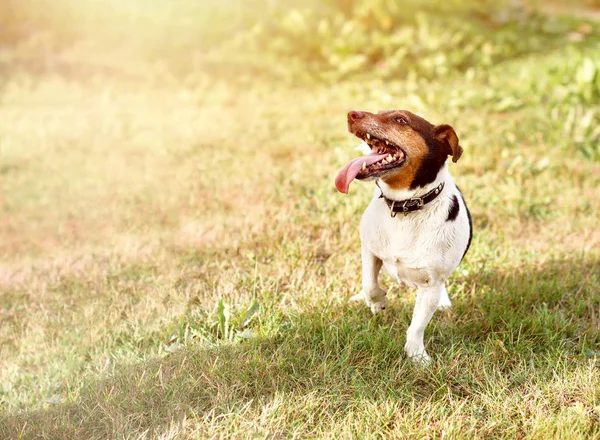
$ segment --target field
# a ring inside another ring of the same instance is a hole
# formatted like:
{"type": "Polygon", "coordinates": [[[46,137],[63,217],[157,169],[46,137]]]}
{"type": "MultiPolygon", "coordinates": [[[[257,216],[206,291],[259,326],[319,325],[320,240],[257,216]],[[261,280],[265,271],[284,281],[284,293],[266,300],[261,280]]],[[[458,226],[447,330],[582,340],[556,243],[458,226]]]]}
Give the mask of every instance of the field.
{"type": "Polygon", "coordinates": [[[592,2],[572,11],[518,2],[330,0],[291,7],[290,1],[148,1],[3,0],[0,4],[0,430],[1,439],[373,438],[600,439],[600,32],[592,2]],[[364,305],[347,303],[360,286],[359,220],[374,187],[355,182],[346,196],[335,191],[335,173],[356,154],[356,139],[346,132],[346,113],[351,109],[371,110],[404,108],[454,127],[465,151],[460,161],[449,166],[473,214],[475,233],[471,249],[447,286],[454,308],[435,315],[426,332],[426,347],[434,361],[426,368],[410,363],[402,349],[415,295],[382,278],[392,302],[384,313],[373,317],[364,305]]]}

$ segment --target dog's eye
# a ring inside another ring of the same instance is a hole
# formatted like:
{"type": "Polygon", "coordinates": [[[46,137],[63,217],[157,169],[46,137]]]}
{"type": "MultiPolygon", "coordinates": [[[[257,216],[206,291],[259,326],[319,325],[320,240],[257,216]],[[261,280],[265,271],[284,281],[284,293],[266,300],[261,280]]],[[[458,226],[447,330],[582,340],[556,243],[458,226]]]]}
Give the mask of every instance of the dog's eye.
{"type": "Polygon", "coordinates": [[[394,118],[394,122],[395,122],[402,125],[408,125],[408,121],[403,117],[402,116],[398,116],[394,118]]]}

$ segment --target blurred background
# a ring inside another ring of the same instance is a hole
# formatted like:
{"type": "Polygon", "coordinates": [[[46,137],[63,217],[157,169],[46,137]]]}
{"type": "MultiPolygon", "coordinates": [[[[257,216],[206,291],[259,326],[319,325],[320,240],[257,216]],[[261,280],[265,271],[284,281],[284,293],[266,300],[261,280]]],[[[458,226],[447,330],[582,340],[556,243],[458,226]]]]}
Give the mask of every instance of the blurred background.
{"type": "MultiPolygon", "coordinates": [[[[17,415],[0,421],[0,427],[50,427],[56,421],[42,409],[73,402],[86,401],[66,419],[60,437],[99,431],[107,436],[162,423],[179,410],[165,399],[162,415],[124,421],[117,417],[129,403],[115,403],[109,387],[95,389],[95,378],[116,377],[112,385],[129,390],[128,377],[140,377],[125,368],[175,353],[253,338],[291,338],[288,328],[335,318],[361,327],[366,318],[343,307],[359,283],[358,223],[373,187],[355,182],[347,197],[337,193],[332,182],[338,170],[355,155],[356,140],[345,131],[348,110],[408,109],[434,122],[453,125],[466,152],[458,163],[449,165],[469,204],[477,232],[468,257],[449,285],[463,321],[439,321],[457,344],[477,333],[520,334],[510,343],[553,348],[551,334],[567,338],[573,353],[598,348],[598,250],[600,246],[600,4],[595,0],[550,1],[502,0],[320,0],[0,0],[0,388],[0,403],[11,411],[36,410],[36,425],[17,415]],[[559,301],[565,290],[574,296],[559,301]],[[94,402],[106,404],[104,414],[94,402]],[[493,299],[504,294],[502,305],[493,299]]],[[[409,316],[412,298],[396,295],[397,313],[388,316],[409,316]]],[[[130,398],[145,409],[145,394],[161,397],[151,383],[130,398]]],[[[473,352],[500,345],[474,339],[473,352]]],[[[219,405],[224,402],[202,395],[195,404],[219,405]]],[[[297,336],[314,353],[306,328],[297,336]]],[[[179,386],[191,389],[182,363],[179,386]]],[[[282,362],[294,363],[296,355],[292,352],[282,362]]],[[[469,357],[461,360],[470,371],[469,357]]]]}
{"type": "MultiPolygon", "coordinates": [[[[179,224],[183,212],[200,204],[220,212],[230,203],[228,194],[239,192],[258,199],[285,175],[291,175],[308,155],[320,155],[311,177],[328,175],[346,158],[353,141],[345,132],[344,113],[357,106],[370,110],[401,107],[421,113],[430,120],[455,124],[474,161],[464,165],[485,172],[487,162],[497,162],[495,155],[473,155],[483,150],[500,154],[506,163],[512,145],[545,148],[593,161],[600,161],[598,100],[600,96],[597,19],[599,13],[594,2],[460,1],[390,1],[386,0],[293,2],[280,0],[224,1],[159,0],[139,1],[3,0],[0,4],[0,31],[2,203],[5,214],[0,230],[5,253],[28,251],[86,236],[86,240],[103,239],[106,234],[140,228],[148,222],[179,224]],[[115,209],[97,210],[99,203],[115,209]],[[518,133],[525,123],[529,131],[518,133]]],[[[532,170],[549,166],[539,158],[532,170]]],[[[518,154],[510,160],[532,161],[518,154]]],[[[510,170],[520,164],[503,163],[510,170]]]]}
{"type": "Polygon", "coordinates": [[[382,79],[400,79],[417,76],[430,79],[471,69],[480,69],[514,57],[556,49],[567,41],[580,42],[590,38],[590,26],[577,27],[567,16],[593,20],[599,18],[596,0],[578,0],[568,4],[560,1],[540,2],[521,0],[460,2],[367,0],[363,1],[336,0],[295,2],[282,0],[220,1],[159,0],[119,2],[115,0],[81,2],[66,0],[32,0],[26,3],[13,0],[2,0],[2,38],[4,51],[3,67],[10,63],[12,72],[27,69],[78,77],[145,74],[150,78],[168,77],[183,80],[197,75],[210,73],[254,81],[259,77],[297,82],[304,80],[336,81],[363,74],[382,79]]]}

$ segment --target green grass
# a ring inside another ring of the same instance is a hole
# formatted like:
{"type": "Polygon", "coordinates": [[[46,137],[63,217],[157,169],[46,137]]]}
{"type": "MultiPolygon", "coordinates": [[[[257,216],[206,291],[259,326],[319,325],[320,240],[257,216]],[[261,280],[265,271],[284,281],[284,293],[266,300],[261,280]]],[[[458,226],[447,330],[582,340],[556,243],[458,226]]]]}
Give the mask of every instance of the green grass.
{"type": "MultiPolygon", "coordinates": [[[[429,22],[423,41],[433,41],[465,22],[465,34],[490,47],[490,58],[471,57],[455,64],[462,47],[421,48],[425,61],[442,49],[449,55],[438,74],[421,75],[428,62],[400,63],[405,71],[397,77],[359,65],[345,71],[309,50],[283,59],[279,50],[298,45],[283,28],[273,27],[285,2],[273,2],[261,25],[279,38],[276,48],[252,27],[259,9],[216,8],[214,24],[192,3],[157,2],[145,9],[133,2],[123,9],[73,9],[80,18],[99,10],[116,20],[105,27],[65,18],[75,2],[63,0],[54,17],[47,9],[15,10],[45,32],[30,41],[15,30],[0,35],[6,45],[0,60],[0,176],[0,438],[528,438],[600,438],[600,168],[598,24],[536,13],[527,25],[518,10],[498,32],[478,33],[503,4],[446,11],[449,27],[437,29],[435,1],[423,8],[424,19],[402,22],[384,0],[359,3],[413,30],[429,22]],[[346,303],[360,285],[359,220],[373,190],[368,184],[354,184],[348,197],[337,193],[332,182],[338,170],[354,154],[355,139],[345,131],[345,113],[353,109],[406,108],[455,127],[466,153],[451,169],[472,211],[476,235],[468,255],[448,283],[453,310],[436,314],[426,332],[426,345],[434,363],[422,369],[405,358],[402,348],[415,296],[382,277],[392,302],[384,314],[373,317],[365,306],[346,303]],[[206,37],[201,46],[214,48],[192,63],[188,56],[197,34],[206,37]],[[116,49],[112,42],[129,28],[132,37],[116,49]],[[61,48],[51,61],[46,58],[50,47],[61,48]],[[224,39],[234,23],[238,33],[230,40],[224,39]]],[[[335,21],[347,3],[331,1],[314,13],[335,21]]],[[[380,48],[406,44],[382,39],[380,48]]],[[[337,48],[335,40],[323,42],[323,47],[337,48]]],[[[390,65],[402,61],[387,54],[390,65]]]]}

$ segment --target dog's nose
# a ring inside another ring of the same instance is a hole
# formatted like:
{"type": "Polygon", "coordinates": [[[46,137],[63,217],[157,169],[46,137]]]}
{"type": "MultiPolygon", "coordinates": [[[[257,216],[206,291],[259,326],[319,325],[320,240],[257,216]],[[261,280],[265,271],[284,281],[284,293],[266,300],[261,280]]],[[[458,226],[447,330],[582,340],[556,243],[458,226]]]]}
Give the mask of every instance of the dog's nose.
{"type": "Polygon", "coordinates": [[[364,115],[362,112],[358,111],[350,111],[348,114],[348,120],[350,121],[354,121],[360,119],[361,119],[365,116],[364,115]]]}

